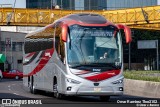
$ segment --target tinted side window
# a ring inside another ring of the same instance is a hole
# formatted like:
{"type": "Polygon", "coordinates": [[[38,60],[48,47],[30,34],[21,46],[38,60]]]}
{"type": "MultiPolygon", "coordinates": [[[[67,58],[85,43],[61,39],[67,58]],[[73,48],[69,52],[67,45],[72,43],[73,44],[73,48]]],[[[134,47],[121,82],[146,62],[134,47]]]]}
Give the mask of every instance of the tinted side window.
{"type": "Polygon", "coordinates": [[[65,47],[63,40],[62,42],[61,36],[62,32],[61,34],[62,30],[61,27],[58,26],[56,29],[55,34],[55,46],[57,53],[59,56],[62,62],[64,61],[65,55],[65,48],[64,45],[65,47]]]}
{"type": "Polygon", "coordinates": [[[53,48],[53,38],[46,38],[38,39],[40,38],[36,39],[27,39],[25,40],[24,49],[25,53],[29,53],[39,51],[53,48]]]}

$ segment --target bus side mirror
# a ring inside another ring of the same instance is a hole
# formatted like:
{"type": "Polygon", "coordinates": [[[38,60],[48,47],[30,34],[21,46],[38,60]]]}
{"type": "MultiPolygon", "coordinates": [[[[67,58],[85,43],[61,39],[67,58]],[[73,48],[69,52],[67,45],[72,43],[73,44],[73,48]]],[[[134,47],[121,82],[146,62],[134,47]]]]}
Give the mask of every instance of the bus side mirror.
{"type": "Polygon", "coordinates": [[[117,26],[119,30],[122,29],[124,30],[126,41],[126,43],[130,43],[132,41],[131,30],[129,27],[121,24],[117,24],[117,26]]]}
{"type": "Polygon", "coordinates": [[[62,27],[62,41],[66,42],[67,40],[68,27],[66,24],[63,24],[62,27]]]}

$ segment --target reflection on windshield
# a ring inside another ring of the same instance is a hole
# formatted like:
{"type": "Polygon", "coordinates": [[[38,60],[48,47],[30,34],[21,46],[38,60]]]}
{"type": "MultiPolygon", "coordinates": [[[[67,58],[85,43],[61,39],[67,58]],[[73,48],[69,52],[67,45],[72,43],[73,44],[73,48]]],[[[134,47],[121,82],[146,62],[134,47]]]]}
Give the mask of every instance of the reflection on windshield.
{"type": "Polygon", "coordinates": [[[89,66],[97,64],[97,66],[102,66],[107,64],[115,64],[115,66],[117,66],[121,65],[121,40],[118,32],[115,35],[116,28],[112,26],[104,27],[83,27],[76,25],[74,25],[70,27],[69,42],[67,42],[68,51],[67,55],[68,59],[68,64],[72,66],[83,65],[83,66],[87,65],[89,66]]]}

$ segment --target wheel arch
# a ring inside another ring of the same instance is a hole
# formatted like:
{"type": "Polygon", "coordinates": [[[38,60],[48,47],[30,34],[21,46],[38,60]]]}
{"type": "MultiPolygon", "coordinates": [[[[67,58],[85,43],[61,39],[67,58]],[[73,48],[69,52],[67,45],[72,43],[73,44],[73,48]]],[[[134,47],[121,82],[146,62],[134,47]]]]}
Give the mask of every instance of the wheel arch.
{"type": "Polygon", "coordinates": [[[57,83],[57,76],[54,76],[53,79],[53,84],[57,83]]]}

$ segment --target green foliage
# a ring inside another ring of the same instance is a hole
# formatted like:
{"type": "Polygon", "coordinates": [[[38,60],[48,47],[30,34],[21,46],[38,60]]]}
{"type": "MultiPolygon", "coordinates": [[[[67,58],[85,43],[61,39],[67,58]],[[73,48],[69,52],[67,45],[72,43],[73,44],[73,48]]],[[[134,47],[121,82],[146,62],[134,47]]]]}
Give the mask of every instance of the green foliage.
{"type": "Polygon", "coordinates": [[[135,33],[133,34],[135,38],[135,39],[140,40],[157,40],[158,39],[159,41],[160,37],[159,34],[160,36],[160,31],[150,30],[143,30],[133,29],[135,30],[131,30],[135,33]]]}
{"type": "Polygon", "coordinates": [[[128,79],[140,80],[149,81],[160,82],[160,71],[125,71],[124,73],[124,77],[128,79]]]}

